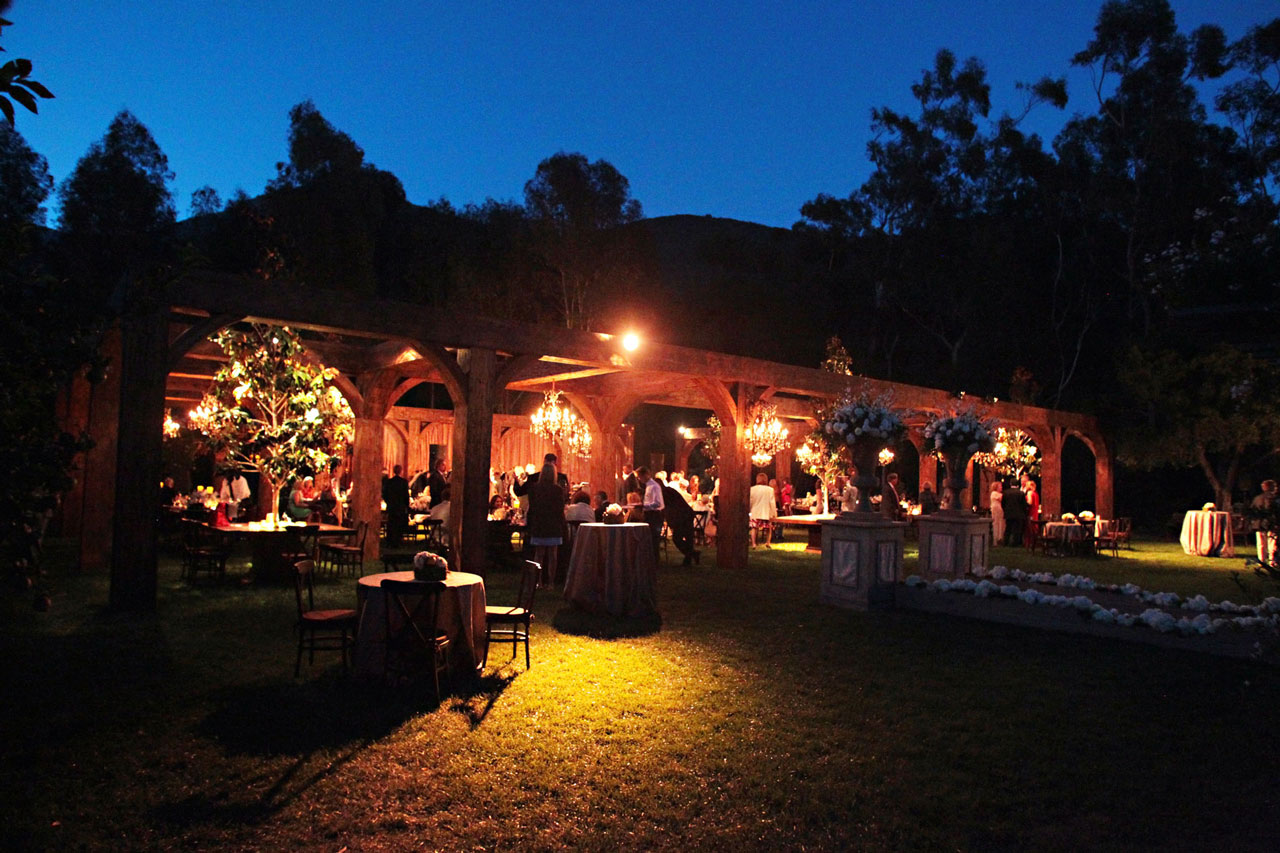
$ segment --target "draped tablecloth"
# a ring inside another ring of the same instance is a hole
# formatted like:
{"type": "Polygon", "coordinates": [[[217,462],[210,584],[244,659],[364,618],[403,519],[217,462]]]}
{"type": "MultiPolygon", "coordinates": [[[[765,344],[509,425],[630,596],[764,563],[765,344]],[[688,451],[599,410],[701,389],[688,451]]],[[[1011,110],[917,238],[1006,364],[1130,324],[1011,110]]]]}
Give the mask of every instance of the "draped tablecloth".
{"type": "MultiPolygon", "coordinates": [[[[478,670],[484,657],[486,630],[486,595],[483,579],[478,575],[462,572],[449,572],[445,580],[446,588],[441,595],[437,627],[446,633],[451,640],[449,653],[450,667],[456,673],[464,674],[478,670]]],[[[380,588],[382,580],[414,581],[412,570],[362,576],[357,582],[357,611],[359,616],[354,657],[354,669],[357,676],[375,678],[384,673],[386,596],[380,588]]]]}
{"type": "Polygon", "coordinates": [[[589,612],[635,617],[651,615],[656,611],[656,561],[652,545],[652,534],[649,525],[641,523],[616,524],[582,523],[575,536],[563,593],[569,602],[589,612]]]}
{"type": "Polygon", "coordinates": [[[1235,557],[1231,516],[1229,512],[1221,511],[1189,511],[1184,518],[1180,539],[1184,552],[1190,555],[1217,557],[1235,557]]]}
{"type": "Polygon", "coordinates": [[[1056,538],[1064,544],[1083,540],[1086,535],[1086,525],[1070,522],[1052,522],[1044,524],[1044,535],[1056,538]]]}

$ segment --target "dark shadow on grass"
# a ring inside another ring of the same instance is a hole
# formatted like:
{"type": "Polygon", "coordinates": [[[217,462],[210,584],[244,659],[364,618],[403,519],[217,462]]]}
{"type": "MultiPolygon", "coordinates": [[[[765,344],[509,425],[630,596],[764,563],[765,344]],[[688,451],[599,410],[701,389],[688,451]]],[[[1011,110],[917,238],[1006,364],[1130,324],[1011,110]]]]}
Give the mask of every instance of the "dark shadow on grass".
{"type": "Polygon", "coordinates": [[[565,607],[556,612],[551,624],[562,633],[609,640],[641,637],[654,634],[661,630],[662,622],[661,615],[657,613],[643,617],[622,617],[605,614],[594,614],[572,607],[565,607]]]}
{"type": "Polygon", "coordinates": [[[514,680],[517,673],[513,672],[507,674],[493,673],[481,676],[459,685],[448,710],[467,716],[472,731],[481,725],[503,692],[514,680]]]}

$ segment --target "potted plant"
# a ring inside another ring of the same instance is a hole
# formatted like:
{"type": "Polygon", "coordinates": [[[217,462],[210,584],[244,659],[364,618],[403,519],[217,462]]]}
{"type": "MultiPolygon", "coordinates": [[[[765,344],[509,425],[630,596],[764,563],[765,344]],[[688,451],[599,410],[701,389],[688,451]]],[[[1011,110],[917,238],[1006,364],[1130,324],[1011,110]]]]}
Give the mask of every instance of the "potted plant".
{"type": "Polygon", "coordinates": [[[995,449],[998,425],[994,419],[981,416],[970,407],[951,413],[934,415],[925,427],[923,433],[930,453],[942,459],[946,470],[945,487],[951,494],[950,510],[955,513],[967,513],[965,509],[957,505],[959,496],[968,483],[965,474],[969,461],[978,453],[990,453],[995,449]]]}
{"type": "Polygon", "coordinates": [[[886,395],[872,397],[869,391],[865,390],[856,395],[842,399],[823,419],[820,436],[829,449],[847,456],[858,471],[853,483],[858,489],[858,512],[871,512],[871,492],[876,482],[874,473],[881,450],[896,443],[907,434],[902,412],[893,407],[891,398],[886,395]]]}

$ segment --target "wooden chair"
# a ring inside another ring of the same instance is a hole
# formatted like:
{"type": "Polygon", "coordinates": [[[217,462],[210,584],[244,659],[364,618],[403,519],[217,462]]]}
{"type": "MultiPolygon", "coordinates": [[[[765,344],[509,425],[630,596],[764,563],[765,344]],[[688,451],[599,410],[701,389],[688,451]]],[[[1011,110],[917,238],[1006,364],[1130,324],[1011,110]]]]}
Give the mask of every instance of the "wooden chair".
{"type": "Polygon", "coordinates": [[[708,518],[710,513],[706,510],[694,512],[694,541],[696,546],[707,546],[706,527],[708,518]]]}
{"type": "Polygon", "coordinates": [[[531,667],[529,648],[529,637],[530,625],[533,618],[533,603],[541,571],[540,565],[533,561],[524,561],[516,606],[486,606],[486,645],[484,665],[487,665],[488,650],[490,642],[495,635],[502,640],[510,639],[513,647],[512,654],[514,659],[518,650],[518,643],[523,641],[526,653],[526,669],[531,667]]]}
{"type": "Polygon", "coordinates": [[[219,578],[224,577],[229,548],[225,537],[201,522],[193,520],[184,520],[183,527],[182,577],[194,583],[201,571],[219,578]]]}
{"type": "Polygon", "coordinates": [[[320,564],[337,575],[341,575],[344,570],[350,569],[353,575],[358,577],[363,575],[363,560],[365,543],[369,527],[368,521],[362,521],[357,525],[353,544],[347,544],[353,540],[320,542],[318,550],[320,564]]]}
{"type": "Polygon", "coordinates": [[[1130,539],[1132,524],[1132,518],[1124,517],[1126,518],[1118,518],[1114,520],[1117,542],[1117,547],[1123,546],[1127,549],[1131,549],[1130,539]]]}
{"type": "Polygon", "coordinates": [[[1114,556],[1118,556],[1118,544],[1117,523],[1114,519],[1108,523],[1099,518],[1095,523],[1095,532],[1093,539],[1095,553],[1100,554],[1106,549],[1110,549],[1114,556]]]}
{"type": "Polygon", "coordinates": [[[424,665],[429,665],[433,679],[435,697],[440,698],[440,672],[448,672],[448,652],[450,641],[447,634],[438,629],[438,620],[441,595],[447,586],[442,581],[398,581],[384,578],[379,586],[386,597],[385,627],[384,679],[394,684],[402,677],[411,677],[417,674],[424,665]]]}
{"type": "Polygon", "coordinates": [[[357,625],[357,611],[352,609],[317,610],[314,606],[314,584],[315,560],[307,559],[295,562],[295,589],[298,617],[298,647],[295,668],[295,678],[299,675],[304,650],[309,651],[309,664],[314,665],[315,651],[341,651],[344,671],[348,668],[349,654],[353,652],[357,625]]]}

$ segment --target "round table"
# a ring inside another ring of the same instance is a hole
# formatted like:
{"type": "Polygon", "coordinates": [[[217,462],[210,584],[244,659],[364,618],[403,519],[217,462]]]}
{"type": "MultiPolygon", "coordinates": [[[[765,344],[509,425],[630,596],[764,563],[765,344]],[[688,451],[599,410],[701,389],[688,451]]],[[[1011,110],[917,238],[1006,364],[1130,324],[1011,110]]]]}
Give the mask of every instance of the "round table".
{"type": "Polygon", "coordinates": [[[608,524],[598,523],[582,523],[575,534],[564,590],[565,598],[572,604],[590,612],[632,617],[648,616],[656,612],[656,559],[652,545],[652,533],[649,525],[642,523],[608,524]]]}
{"type": "Polygon", "coordinates": [[[1180,537],[1180,542],[1185,553],[1192,555],[1215,557],[1235,557],[1231,513],[1223,511],[1189,511],[1185,515],[1180,537]]]}
{"type": "MultiPolygon", "coordinates": [[[[484,659],[486,630],[486,598],[484,581],[479,575],[463,572],[449,572],[445,580],[446,589],[441,597],[437,628],[448,634],[450,641],[450,668],[457,674],[473,674],[479,670],[484,659]]],[[[380,678],[384,671],[386,612],[386,597],[381,588],[381,582],[386,579],[401,581],[415,580],[412,570],[362,576],[357,583],[357,611],[359,616],[354,657],[354,670],[357,677],[380,678]]]]}

